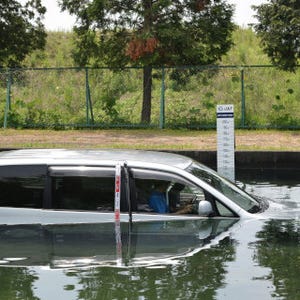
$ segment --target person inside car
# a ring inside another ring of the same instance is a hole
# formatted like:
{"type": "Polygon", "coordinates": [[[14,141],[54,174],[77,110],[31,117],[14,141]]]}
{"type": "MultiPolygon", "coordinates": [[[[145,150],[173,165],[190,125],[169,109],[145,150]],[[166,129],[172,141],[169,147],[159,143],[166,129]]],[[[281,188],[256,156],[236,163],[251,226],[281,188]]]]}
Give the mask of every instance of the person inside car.
{"type": "Polygon", "coordinates": [[[150,207],[154,212],[161,213],[168,213],[169,209],[166,197],[166,190],[168,186],[168,184],[170,183],[161,181],[155,184],[154,185],[153,189],[150,195],[148,203],[150,207]]]}

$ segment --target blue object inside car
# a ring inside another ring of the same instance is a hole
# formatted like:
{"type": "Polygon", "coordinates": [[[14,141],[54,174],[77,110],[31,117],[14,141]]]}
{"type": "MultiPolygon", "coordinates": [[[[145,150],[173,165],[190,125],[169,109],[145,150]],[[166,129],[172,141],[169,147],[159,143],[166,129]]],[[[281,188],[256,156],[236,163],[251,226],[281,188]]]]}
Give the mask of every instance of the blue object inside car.
{"type": "Polygon", "coordinates": [[[153,192],[152,192],[150,197],[149,200],[149,205],[155,212],[160,213],[165,213],[169,212],[168,205],[167,205],[164,193],[155,191],[153,192]]]}

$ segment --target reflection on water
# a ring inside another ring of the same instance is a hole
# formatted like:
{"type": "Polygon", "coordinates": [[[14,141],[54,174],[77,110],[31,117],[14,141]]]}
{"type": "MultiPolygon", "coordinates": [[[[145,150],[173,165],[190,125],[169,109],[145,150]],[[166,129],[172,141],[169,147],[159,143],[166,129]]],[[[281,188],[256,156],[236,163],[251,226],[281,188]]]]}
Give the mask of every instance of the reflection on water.
{"type": "Polygon", "coordinates": [[[255,259],[260,266],[267,267],[271,269],[270,276],[275,287],[274,295],[281,298],[296,299],[300,299],[300,222],[289,220],[284,221],[272,220],[268,220],[264,225],[262,230],[257,233],[258,240],[255,244],[255,259]]]}
{"type": "MultiPolygon", "coordinates": [[[[64,299],[71,299],[74,295],[74,289],[78,291],[76,298],[83,299],[122,299],[126,291],[126,298],[135,299],[142,297],[154,299],[159,298],[185,298],[189,293],[192,298],[197,298],[201,295],[213,296],[217,288],[223,285],[226,262],[234,259],[234,251],[233,242],[229,236],[229,230],[240,222],[236,219],[221,219],[217,220],[203,220],[148,222],[133,224],[133,228],[128,228],[128,224],[121,224],[121,251],[122,264],[118,265],[118,250],[116,246],[114,232],[114,224],[106,224],[47,226],[1,226],[0,231],[1,244],[0,251],[2,265],[0,276],[0,280],[5,278],[17,284],[5,289],[12,295],[11,299],[24,299],[25,289],[28,293],[35,289],[35,296],[44,299],[50,299],[42,288],[47,281],[47,288],[59,289],[63,285],[60,294],[64,293],[64,299]],[[190,289],[195,282],[197,289],[190,289]]],[[[28,294],[26,299],[34,299],[33,294],[28,294]]]]}
{"type": "Polygon", "coordinates": [[[131,227],[126,223],[122,223],[120,227],[121,243],[116,243],[115,223],[66,225],[50,225],[46,226],[36,225],[30,225],[0,226],[0,266],[45,266],[53,269],[60,268],[81,267],[94,265],[99,266],[147,266],[173,264],[181,257],[190,256],[204,248],[217,243],[229,234],[228,229],[238,222],[238,219],[204,219],[198,220],[158,221],[134,223],[131,227]]]}
{"type": "MultiPolygon", "coordinates": [[[[229,238],[225,238],[219,245],[210,249],[206,249],[182,260],[174,265],[169,265],[153,268],[138,268],[120,269],[117,271],[111,268],[99,268],[95,270],[89,280],[84,282],[86,288],[82,297],[87,300],[92,291],[88,286],[98,287],[94,290],[97,293],[93,299],[100,299],[103,294],[107,296],[106,299],[125,299],[124,290],[128,299],[203,299],[203,297],[210,299],[214,296],[217,289],[224,284],[226,262],[230,260],[234,259],[234,248],[229,238]]],[[[90,276],[90,271],[86,271],[86,275],[90,276]]]]}
{"type": "MultiPolygon", "coordinates": [[[[286,220],[267,220],[263,221],[251,220],[246,221],[230,220],[201,220],[157,222],[147,222],[134,225],[131,231],[127,224],[121,224],[121,245],[116,245],[114,224],[47,226],[0,226],[0,299],[149,299],[241,299],[241,294],[243,299],[300,299],[300,222],[298,218],[286,220]]],[[[260,173],[252,174],[237,174],[238,181],[245,183],[246,190],[268,197],[292,210],[300,204],[299,173],[273,174],[260,173]]]]}

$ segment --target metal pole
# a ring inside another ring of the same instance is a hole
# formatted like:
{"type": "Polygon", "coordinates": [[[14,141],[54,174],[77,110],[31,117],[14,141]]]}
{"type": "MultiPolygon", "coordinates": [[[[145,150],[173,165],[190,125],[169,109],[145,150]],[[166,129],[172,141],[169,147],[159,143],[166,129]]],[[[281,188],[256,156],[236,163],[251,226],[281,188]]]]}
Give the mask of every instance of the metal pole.
{"type": "Polygon", "coordinates": [[[6,103],[4,115],[4,119],[3,128],[7,128],[8,115],[11,108],[11,89],[12,79],[10,70],[8,69],[7,73],[6,74],[7,87],[6,96],[6,103]]]}
{"type": "Polygon", "coordinates": [[[88,76],[88,68],[85,68],[85,77],[86,93],[86,125],[88,126],[90,124],[89,115],[89,93],[88,76]]]}
{"type": "Polygon", "coordinates": [[[244,79],[244,69],[241,69],[241,127],[245,127],[245,96],[244,79]]]}
{"type": "Polygon", "coordinates": [[[85,81],[86,87],[86,121],[87,125],[94,124],[94,118],[92,106],[90,93],[89,80],[88,68],[85,68],[86,82],[85,81]]]}
{"type": "Polygon", "coordinates": [[[162,68],[162,82],[161,91],[160,108],[160,119],[159,128],[162,129],[165,127],[165,70],[163,66],[162,68]]]}

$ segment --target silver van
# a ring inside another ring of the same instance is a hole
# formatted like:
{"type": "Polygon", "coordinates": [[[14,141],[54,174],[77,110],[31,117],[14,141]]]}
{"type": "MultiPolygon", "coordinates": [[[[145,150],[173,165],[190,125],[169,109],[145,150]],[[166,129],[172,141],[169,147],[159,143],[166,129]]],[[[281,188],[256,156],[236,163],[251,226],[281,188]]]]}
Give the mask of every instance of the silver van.
{"type": "Polygon", "coordinates": [[[0,224],[59,224],[82,223],[100,223],[111,222],[116,219],[122,222],[158,220],[213,218],[255,218],[268,208],[268,202],[250,195],[209,168],[185,156],[163,152],[132,150],[76,150],[54,149],[25,149],[0,152],[0,224]]]}

